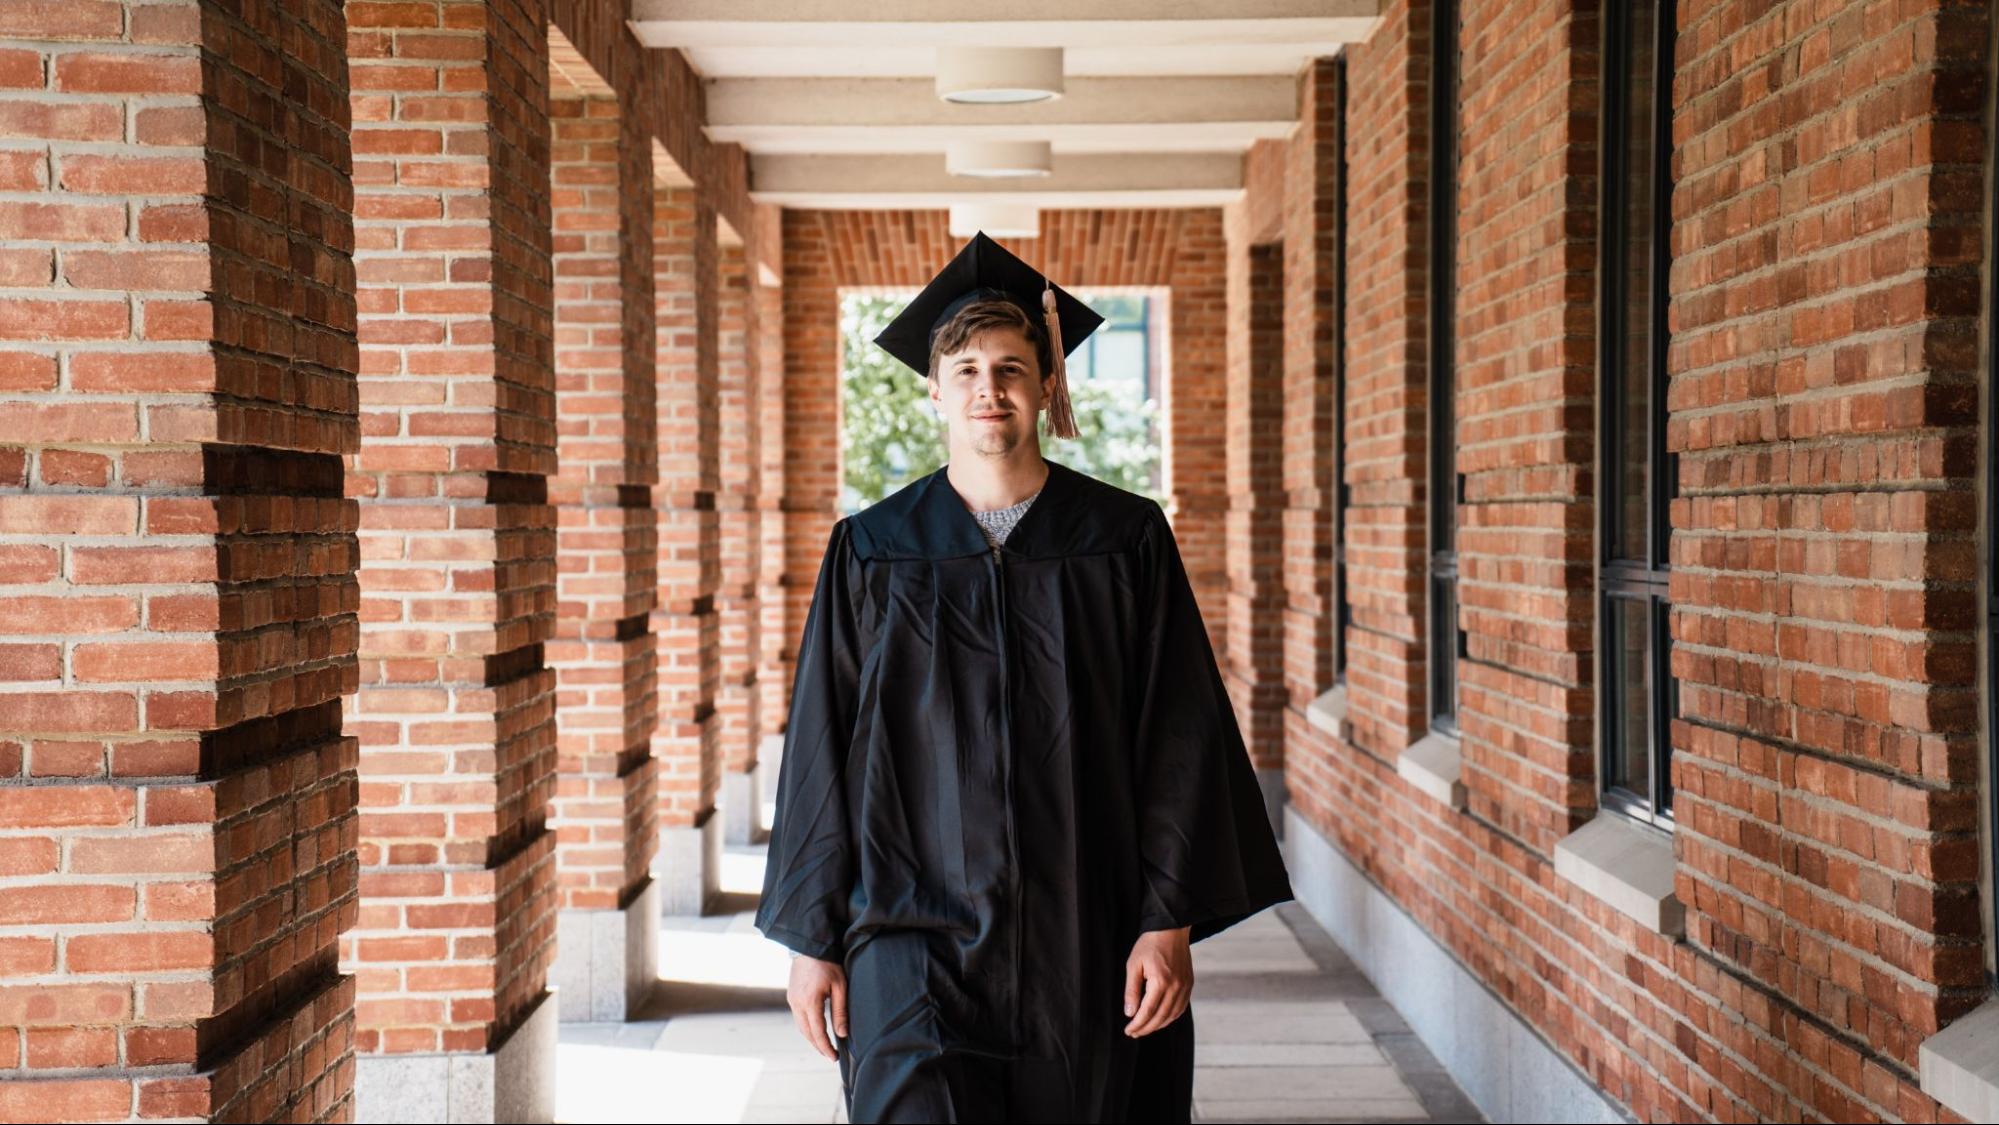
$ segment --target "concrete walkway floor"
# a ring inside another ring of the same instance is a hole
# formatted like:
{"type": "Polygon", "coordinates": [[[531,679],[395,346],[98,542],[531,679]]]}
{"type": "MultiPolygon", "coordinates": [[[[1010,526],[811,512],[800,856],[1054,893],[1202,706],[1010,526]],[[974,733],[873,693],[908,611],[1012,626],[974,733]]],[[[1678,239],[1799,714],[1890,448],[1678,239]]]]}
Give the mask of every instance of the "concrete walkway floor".
{"type": "MultiPolygon", "coordinates": [[[[617,1024],[562,1024],[560,1031],[557,1115],[562,1122],[845,1122],[837,1065],[812,1051],[795,1029],[783,998],[790,958],[751,926],[763,867],[762,846],[725,848],[721,902],[708,916],[668,916],[661,925],[661,982],[635,1020],[617,1024]]],[[[1475,1109],[1401,1020],[1301,907],[1288,902],[1195,945],[1196,1122],[1413,1121],[1481,1121],[1475,1109]]]]}

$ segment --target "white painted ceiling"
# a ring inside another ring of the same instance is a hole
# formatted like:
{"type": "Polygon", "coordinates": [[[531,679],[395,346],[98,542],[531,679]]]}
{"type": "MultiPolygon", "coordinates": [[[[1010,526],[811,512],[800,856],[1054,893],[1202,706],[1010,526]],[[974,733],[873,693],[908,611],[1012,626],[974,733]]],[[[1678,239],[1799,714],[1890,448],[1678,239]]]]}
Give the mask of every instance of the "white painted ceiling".
{"type": "Polygon", "coordinates": [[[1212,206],[1229,202],[1241,191],[1241,155],[1256,139],[1289,135],[1296,123],[1295,77],[1305,65],[1367,35],[1379,18],[1380,0],[940,0],[634,0],[630,27],[646,46],[680,50],[706,82],[709,138],[741,144],[750,154],[752,197],[788,206],[846,208],[942,207],[955,202],[1016,202],[1048,207],[1212,206]],[[934,95],[935,53],[939,45],[1063,47],[1066,92],[1060,99],[1022,105],[958,105],[934,95]],[[943,151],[952,139],[1049,140],[1054,157],[1050,176],[996,180],[947,175],[943,151]]]}

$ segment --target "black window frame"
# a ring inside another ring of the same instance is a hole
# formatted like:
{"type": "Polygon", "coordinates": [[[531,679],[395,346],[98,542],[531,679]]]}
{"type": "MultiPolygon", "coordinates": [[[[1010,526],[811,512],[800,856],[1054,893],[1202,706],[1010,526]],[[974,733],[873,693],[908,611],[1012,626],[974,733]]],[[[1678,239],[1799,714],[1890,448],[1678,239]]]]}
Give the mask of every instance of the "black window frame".
{"type": "MultiPolygon", "coordinates": [[[[1978,893],[1986,895],[1984,965],[1989,989],[1999,990],[1999,674],[1995,674],[1995,661],[1999,661],[1999,382],[1999,303],[1999,83],[1990,83],[1986,111],[1986,207],[1987,257],[1983,280],[1984,366],[1987,376],[1983,402],[1985,489],[1983,546],[1987,556],[1984,570],[1985,632],[1983,637],[1985,788],[1984,808],[1985,860],[1978,893]]],[[[1991,48],[1999,51],[1999,19],[1989,29],[1991,48]]]]}
{"type": "Polygon", "coordinates": [[[1346,479],[1346,404],[1347,369],[1345,356],[1347,215],[1346,208],[1347,181],[1346,62],[1344,53],[1333,58],[1330,74],[1334,92],[1333,114],[1338,125],[1333,211],[1337,231],[1333,253],[1333,416],[1331,486],[1335,507],[1332,532],[1333,595],[1335,611],[1332,644],[1332,682],[1335,687],[1346,685],[1348,660],[1347,633],[1353,622],[1349,592],[1345,538],[1351,491],[1346,479]]]}
{"type": "Polygon", "coordinates": [[[1629,6],[1613,3],[1602,8],[1602,99],[1599,139],[1598,401],[1597,574],[1598,793],[1601,806],[1662,828],[1672,828],[1671,722],[1678,713],[1678,684],[1670,669],[1670,503],[1678,491],[1678,455],[1666,451],[1668,322],[1671,213],[1671,97],[1676,26],[1672,0],[1634,0],[1651,5],[1656,26],[1652,65],[1649,301],[1646,309],[1650,370],[1645,426],[1647,443],[1644,559],[1622,558],[1624,467],[1621,455],[1627,420],[1624,372],[1628,211],[1627,204],[1628,149],[1625,125],[1631,79],[1629,6]],[[1624,668],[1622,645],[1609,643],[1621,603],[1644,602],[1650,632],[1645,679],[1649,698],[1646,761],[1649,774],[1643,795],[1622,783],[1622,732],[1624,668]]]}
{"type": "Polygon", "coordinates": [[[1460,625],[1456,534],[1465,481],[1456,464],[1455,410],[1456,372],[1455,335],[1456,246],[1458,233],[1456,188],[1460,154],[1459,71],[1461,60],[1461,26],[1457,0],[1434,0],[1431,10],[1431,59],[1429,121],[1429,210],[1427,227],[1428,489],[1426,692],[1429,730],[1454,736],[1458,733],[1457,661],[1466,654],[1466,637],[1460,625]]]}

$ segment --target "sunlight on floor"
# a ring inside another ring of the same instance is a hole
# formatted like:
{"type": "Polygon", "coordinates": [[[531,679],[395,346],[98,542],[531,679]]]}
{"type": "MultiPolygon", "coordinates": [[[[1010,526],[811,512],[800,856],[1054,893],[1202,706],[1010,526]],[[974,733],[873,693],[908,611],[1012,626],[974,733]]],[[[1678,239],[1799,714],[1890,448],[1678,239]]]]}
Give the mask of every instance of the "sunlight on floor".
{"type": "Polygon", "coordinates": [[[724,849],[718,878],[721,892],[736,893],[757,895],[761,893],[766,865],[766,850],[759,847],[753,850],[730,848],[724,849]]]}
{"type": "MultiPolygon", "coordinates": [[[[649,1011],[658,1017],[617,1024],[566,1024],[561,1027],[558,1054],[557,1120],[563,1122],[837,1122],[842,1118],[837,1068],[811,1051],[797,1031],[782,1000],[791,965],[786,949],[755,930],[751,910],[725,911],[705,916],[665,916],[659,933],[660,998],[649,1011]]],[[[753,897],[761,890],[765,867],[764,847],[724,847],[718,881],[723,895],[753,897]]]]}
{"type": "Polygon", "coordinates": [[[558,1122],[741,1122],[765,1066],[760,1058],[661,1050],[646,1044],[607,1046],[564,1042],[559,1049],[558,1122]]]}

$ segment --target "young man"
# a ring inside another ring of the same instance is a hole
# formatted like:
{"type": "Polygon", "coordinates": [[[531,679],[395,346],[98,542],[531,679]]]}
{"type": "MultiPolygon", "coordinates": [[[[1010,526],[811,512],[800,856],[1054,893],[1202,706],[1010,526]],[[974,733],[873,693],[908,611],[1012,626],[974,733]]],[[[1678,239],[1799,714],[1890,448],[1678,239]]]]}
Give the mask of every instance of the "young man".
{"type": "Polygon", "coordinates": [[[788,998],[802,1034],[839,1063],[850,1121],[1189,1121],[1193,1074],[1192,943],[1294,896],[1171,529],[1159,504],[1042,457],[1035,423],[1046,406],[1057,433],[1070,430],[1063,358],[1102,319],[981,233],[875,341],[928,379],[930,399],[948,423],[949,462],[832,528],[803,629],[757,928],[795,952],[788,998]]]}

